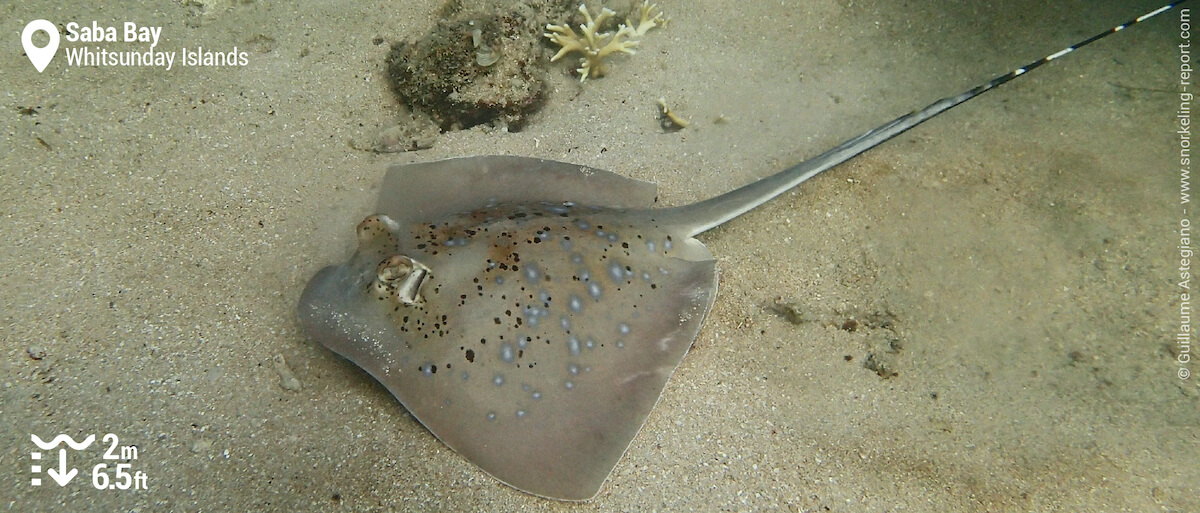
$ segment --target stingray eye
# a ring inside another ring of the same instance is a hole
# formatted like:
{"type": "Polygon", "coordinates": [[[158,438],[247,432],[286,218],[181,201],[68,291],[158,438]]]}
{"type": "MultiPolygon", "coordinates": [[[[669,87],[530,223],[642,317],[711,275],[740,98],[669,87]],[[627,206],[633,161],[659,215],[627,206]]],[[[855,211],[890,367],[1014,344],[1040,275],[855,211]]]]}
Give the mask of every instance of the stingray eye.
{"type": "Polygon", "coordinates": [[[356,230],[359,241],[360,248],[369,246],[377,242],[392,239],[393,233],[399,231],[399,225],[394,221],[385,215],[381,214],[377,214],[366,217],[357,227],[356,230]]]}
{"type": "Polygon", "coordinates": [[[394,255],[380,262],[376,270],[377,275],[372,284],[372,288],[380,300],[391,300],[404,305],[410,305],[421,302],[420,288],[427,279],[430,271],[428,267],[421,263],[403,255],[394,255]]]}

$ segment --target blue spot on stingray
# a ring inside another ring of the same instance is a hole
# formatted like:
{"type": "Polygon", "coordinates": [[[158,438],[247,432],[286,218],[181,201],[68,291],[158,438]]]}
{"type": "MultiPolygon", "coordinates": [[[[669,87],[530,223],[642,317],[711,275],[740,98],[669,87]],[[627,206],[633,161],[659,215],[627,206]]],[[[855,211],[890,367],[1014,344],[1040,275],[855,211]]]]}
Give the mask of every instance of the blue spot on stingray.
{"type": "Polygon", "coordinates": [[[522,313],[530,327],[536,327],[539,322],[539,318],[548,315],[548,311],[535,306],[527,306],[523,308],[522,313]]]}
{"type": "Polygon", "coordinates": [[[578,313],[582,311],[583,304],[580,298],[574,295],[570,295],[568,302],[568,305],[571,311],[578,313]]]}
{"type": "Polygon", "coordinates": [[[541,272],[537,268],[537,267],[531,264],[527,264],[523,269],[525,278],[531,282],[536,282],[540,280],[542,276],[541,272]]]}
{"type": "Polygon", "coordinates": [[[608,271],[610,278],[612,278],[614,282],[620,283],[624,281],[625,275],[625,271],[618,262],[615,261],[609,264],[608,271]]]}
{"type": "Polygon", "coordinates": [[[588,287],[588,291],[591,296],[595,299],[600,299],[602,292],[601,288],[598,284],[594,283],[589,283],[588,287]]]}
{"type": "Polygon", "coordinates": [[[496,374],[493,379],[492,381],[494,385],[499,386],[503,385],[504,381],[504,378],[502,374],[496,374]]]}

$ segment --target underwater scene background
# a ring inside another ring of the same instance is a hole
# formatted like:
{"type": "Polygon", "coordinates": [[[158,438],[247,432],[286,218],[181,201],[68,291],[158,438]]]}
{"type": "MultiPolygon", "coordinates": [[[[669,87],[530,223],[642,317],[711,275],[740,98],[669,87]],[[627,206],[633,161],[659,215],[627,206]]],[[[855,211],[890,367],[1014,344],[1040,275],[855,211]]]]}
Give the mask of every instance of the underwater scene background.
{"type": "MultiPolygon", "coordinates": [[[[1181,19],[1178,10],[1112,36],[967,103],[700,237],[716,257],[721,284],[713,310],[647,422],[596,498],[582,505],[535,498],[498,483],[440,443],[370,376],[301,333],[294,310],[305,283],[319,268],[346,259],[388,164],[503,153],[572,162],[658,183],[660,205],[681,205],[723,193],[819,153],[854,135],[1156,8],[1158,1],[1092,2],[658,1],[668,23],[638,36],[637,53],[606,56],[603,75],[580,80],[578,54],[549,61],[562,48],[542,36],[544,22],[581,24],[575,2],[417,0],[404,2],[149,1],[12,3],[0,23],[8,48],[0,59],[1,122],[9,150],[0,154],[0,348],[0,478],[10,484],[0,501],[15,511],[564,511],[1200,511],[1200,463],[1195,459],[1200,410],[1190,342],[1181,276],[1191,243],[1181,237],[1180,110],[1181,19]],[[40,18],[61,28],[59,51],[43,72],[37,72],[18,45],[25,25],[40,18]],[[130,66],[67,62],[84,52],[176,53],[175,64],[130,66]],[[59,452],[36,447],[60,434],[96,442],[65,460],[80,472],[65,487],[56,484],[59,452]],[[95,488],[95,466],[118,483],[115,465],[144,476],[145,489],[95,488]],[[114,28],[118,41],[67,40],[69,24],[114,28]],[[157,43],[124,40],[124,23],[162,29],[157,43]],[[108,432],[138,457],[105,461],[108,432]],[[663,120],[660,98],[687,127],[663,120]]],[[[637,2],[604,2],[623,20],[637,2]]]]}

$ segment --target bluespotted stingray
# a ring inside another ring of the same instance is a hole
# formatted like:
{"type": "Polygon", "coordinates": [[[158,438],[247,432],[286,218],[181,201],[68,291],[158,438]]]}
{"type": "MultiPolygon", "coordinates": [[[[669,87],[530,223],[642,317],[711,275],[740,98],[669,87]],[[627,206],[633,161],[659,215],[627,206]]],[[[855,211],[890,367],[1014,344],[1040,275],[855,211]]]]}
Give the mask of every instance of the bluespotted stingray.
{"type": "Polygon", "coordinates": [[[926,120],[1077,48],[1171,8],[1172,4],[952,97],[946,98],[847,141],[818,156],[779,173],[710,200],[674,208],[655,208],[655,185],[579,165],[510,156],[469,157],[389,168],[381,188],[377,212],[357,225],[358,248],[347,263],[321,269],[303,291],[298,319],[311,337],[361,367],[381,383],[436,437],[487,473],[519,490],[559,500],[587,500],[596,494],[644,422],[696,336],[715,299],[718,280],[714,257],[695,236],[742,214],[810,178],[926,120]]]}

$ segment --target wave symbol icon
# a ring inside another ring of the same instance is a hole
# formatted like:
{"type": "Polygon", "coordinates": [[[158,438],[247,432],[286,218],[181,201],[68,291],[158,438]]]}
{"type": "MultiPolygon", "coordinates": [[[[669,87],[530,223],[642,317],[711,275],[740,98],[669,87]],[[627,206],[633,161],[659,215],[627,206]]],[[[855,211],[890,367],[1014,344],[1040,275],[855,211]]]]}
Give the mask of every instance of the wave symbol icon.
{"type": "Polygon", "coordinates": [[[72,450],[81,450],[85,449],[91,445],[95,439],[95,435],[90,435],[81,442],[75,442],[73,438],[64,434],[60,434],[55,437],[49,442],[45,442],[36,435],[31,433],[31,438],[34,444],[43,450],[51,450],[65,442],[72,450]]]}

